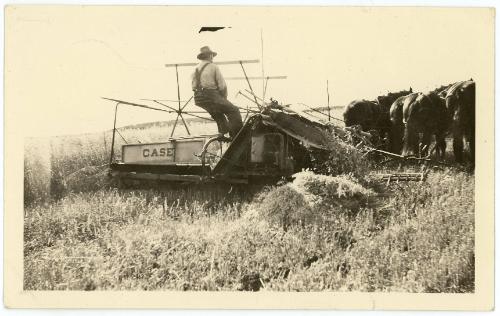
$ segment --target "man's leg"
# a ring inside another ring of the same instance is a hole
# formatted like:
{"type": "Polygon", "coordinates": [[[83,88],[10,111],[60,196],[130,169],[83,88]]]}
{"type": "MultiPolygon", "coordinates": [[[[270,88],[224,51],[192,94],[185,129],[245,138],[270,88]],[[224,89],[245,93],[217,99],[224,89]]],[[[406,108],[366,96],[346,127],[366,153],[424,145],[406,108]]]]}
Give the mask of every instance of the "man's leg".
{"type": "Polygon", "coordinates": [[[227,116],[229,123],[229,133],[232,138],[234,138],[242,127],[243,126],[242,119],[241,115],[238,108],[226,99],[222,97],[218,97],[216,100],[218,110],[222,113],[227,116]]]}
{"type": "Polygon", "coordinates": [[[219,133],[224,134],[230,131],[228,121],[222,112],[221,112],[216,109],[218,106],[212,103],[202,103],[200,104],[195,104],[198,106],[202,108],[210,114],[210,115],[215,121],[217,125],[219,133]]]}
{"type": "Polygon", "coordinates": [[[214,119],[217,124],[218,130],[219,133],[224,134],[230,132],[230,128],[228,122],[228,121],[225,116],[221,113],[216,111],[217,112],[210,111],[209,113],[213,119],[214,119]]]}
{"type": "Polygon", "coordinates": [[[226,113],[229,123],[230,132],[230,136],[233,138],[236,136],[243,126],[242,119],[239,109],[237,108],[233,105],[233,109],[231,111],[227,112],[226,113]]]}

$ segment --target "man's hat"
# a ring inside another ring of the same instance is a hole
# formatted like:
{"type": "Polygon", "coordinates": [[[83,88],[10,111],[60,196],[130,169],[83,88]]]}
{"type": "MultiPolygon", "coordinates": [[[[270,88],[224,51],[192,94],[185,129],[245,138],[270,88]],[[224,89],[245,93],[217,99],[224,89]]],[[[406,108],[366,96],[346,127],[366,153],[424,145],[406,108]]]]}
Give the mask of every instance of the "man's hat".
{"type": "Polygon", "coordinates": [[[211,51],[211,49],[207,46],[205,46],[200,49],[200,53],[197,56],[197,58],[201,60],[206,58],[209,54],[213,54],[214,58],[217,54],[218,53],[211,51]]]}

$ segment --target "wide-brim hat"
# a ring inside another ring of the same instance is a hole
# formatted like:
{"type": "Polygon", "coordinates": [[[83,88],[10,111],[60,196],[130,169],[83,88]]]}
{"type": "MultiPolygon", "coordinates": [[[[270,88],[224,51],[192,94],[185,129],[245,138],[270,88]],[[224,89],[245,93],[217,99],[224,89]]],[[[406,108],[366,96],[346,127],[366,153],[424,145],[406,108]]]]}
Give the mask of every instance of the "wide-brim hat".
{"type": "Polygon", "coordinates": [[[209,54],[213,54],[214,58],[217,54],[217,53],[211,50],[208,46],[203,46],[205,47],[200,48],[200,52],[197,56],[197,59],[202,59],[206,58],[209,54]]]}

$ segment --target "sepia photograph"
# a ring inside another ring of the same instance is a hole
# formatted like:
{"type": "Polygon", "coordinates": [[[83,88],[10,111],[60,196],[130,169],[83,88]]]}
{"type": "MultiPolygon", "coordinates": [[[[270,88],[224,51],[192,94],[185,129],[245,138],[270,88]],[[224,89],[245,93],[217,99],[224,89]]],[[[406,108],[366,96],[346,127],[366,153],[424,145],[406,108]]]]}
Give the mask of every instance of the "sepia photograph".
{"type": "Polygon", "coordinates": [[[369,7],[115,6],[17,5],[5,7],[5,171],[6,175],[5,260],[6,301],[13,307],[67,307],[318,308],[394,309],[491,309],[493,305],[493,184],[494,8],[369,7]],[[84,296],[95,303],[84,304],[84,296]]]}

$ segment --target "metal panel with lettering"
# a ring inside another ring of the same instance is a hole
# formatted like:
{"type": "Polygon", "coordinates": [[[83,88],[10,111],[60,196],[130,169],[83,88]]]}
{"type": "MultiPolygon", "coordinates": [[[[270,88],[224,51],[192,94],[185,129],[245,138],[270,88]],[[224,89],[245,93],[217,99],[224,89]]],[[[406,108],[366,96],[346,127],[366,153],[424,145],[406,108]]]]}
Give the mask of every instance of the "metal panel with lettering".
{"type": "Polygon", "coordinates": [[[164,143],[139,144],[127,145],[123,145],[122,150],[122,159],[124,163],[164,164],[170,164],[174,162],[175,154],[175,148],[174,144],[170,142],[164,143]]]}

